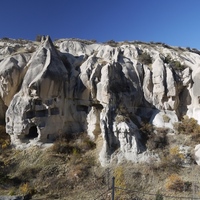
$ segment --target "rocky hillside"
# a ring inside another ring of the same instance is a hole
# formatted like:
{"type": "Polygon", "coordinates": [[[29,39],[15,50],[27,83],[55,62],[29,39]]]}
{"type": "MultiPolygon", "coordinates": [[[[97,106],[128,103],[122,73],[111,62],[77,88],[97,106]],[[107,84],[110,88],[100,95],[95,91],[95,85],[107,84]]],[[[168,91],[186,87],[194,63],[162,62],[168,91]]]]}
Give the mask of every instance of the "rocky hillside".
{"type": "Polygon", "coordinates": [[[153,125],[158,128],[167,128],[168,133],[174,134],[173,124],[180,121],[185,116],[196,119],[200,124],[200,92],[199,88],[200,80],[200,52],[195,49],[175,47],[171,47],[161,43],[121,42],[93,43],[95,42],[75,39],[61,39],[53,42],[48,36],[42,38],[41,42],[5,39],[0,40],[0,120],[6,123],[6,131],[10,136],[12,144],[18,148],[25,148],[36,145],[40,146],[53,142],[58,135],[86,132],[94,141],[101,140],[99,155],[100,162],[104,166],[114,160],[118,161],[129,160],[136,162],[146,161],[153,157],[158,158],[147,149],[146,138],[141,132],[144,123],[153,125]]]}

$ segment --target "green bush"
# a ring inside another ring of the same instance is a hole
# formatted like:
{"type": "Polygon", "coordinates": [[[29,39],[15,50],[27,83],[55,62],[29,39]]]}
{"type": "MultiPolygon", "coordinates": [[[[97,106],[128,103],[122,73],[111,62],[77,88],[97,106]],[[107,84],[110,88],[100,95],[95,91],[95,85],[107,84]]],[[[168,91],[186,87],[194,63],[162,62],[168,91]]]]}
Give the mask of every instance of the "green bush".
{"type": "Polygon", "coordinates": [[[164,58],[163,62],[167,64],[169,64],[172,60],[171,56],[169,55],[168,55],[165,57],[164,58]]]}
{"type": "Polygon", "coordinates": [[[164,58],[163,62],[167,64],[170,64],[168,65],[174,69],[174,70],[178,70],[181,71],[185,69],[187,67],[183,65],[182,66],[180,62],[172,59],[170,55],[168,55],[164,58]]]}
{"type": "Polygon", "coordinates": [[[152,64],[152,59],[150,55],[148,53],[144,52],[145,53],[140,54],[138,60],[140,62],[146,65],[152,64]]]}
{"type": "Polygon", "coordinates": [[[173,60],[173,62],[172,60],[169,64],[173,69],[182,71],[183,70],[186,68],[184,65],[180,65],[182,64],[178,61],[173,60]]]}

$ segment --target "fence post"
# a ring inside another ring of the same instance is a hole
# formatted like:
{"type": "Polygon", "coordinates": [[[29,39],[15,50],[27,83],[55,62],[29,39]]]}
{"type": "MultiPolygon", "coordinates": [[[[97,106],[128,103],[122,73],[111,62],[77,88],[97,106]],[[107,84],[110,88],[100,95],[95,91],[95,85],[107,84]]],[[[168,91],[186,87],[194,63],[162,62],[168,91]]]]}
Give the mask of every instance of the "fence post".
{"type": "Polygon", "coordinates": [[[115,177],[113,177],[112,180],[112,200],[114,200],[115,190],[115,177]]]}
{"type": "Polygon", "coordinates": [[[107,185],[108,183],[107,187],[108,185],[108,191],[110,188],[110,171],[108,167],[107,172],[107,185]]]}

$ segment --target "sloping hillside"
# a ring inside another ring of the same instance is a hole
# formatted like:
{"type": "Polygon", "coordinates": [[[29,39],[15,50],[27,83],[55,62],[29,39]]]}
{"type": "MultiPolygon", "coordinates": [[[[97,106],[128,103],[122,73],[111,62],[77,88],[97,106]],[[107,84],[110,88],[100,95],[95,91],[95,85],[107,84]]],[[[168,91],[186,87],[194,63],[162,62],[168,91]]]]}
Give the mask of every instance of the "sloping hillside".
{"type": "Polygon", "coordinates": [[[13,40],[6,38],[0,40],[0,120],[7,130],[3,130],[1,142],[2,193],[28,193],[37,197],[44,195],[50,199],[60,198],[73,199],[77,198],[90,199],[108,188],[108,179],[111,183],[112,176],[120,176],[121,187],[130,189],[129,193],[123,194],[119,192],[126,199],[131,198],[133,187],[147,195],[140,198],[152,199],[148,196],[151,192],[155,193],[159,191],[165,194],[185,191],[184,195],[198,195],[197,188],[199,182],[194,175],[198,169],[199,159],[199,145],[200,140],[199,113],[200,52],[196,49],[172,47],[162,43],[120,42],[110,41],[106,43],[99,43],[76,39],[60,39],[52,42],[49,36],[42,38],[41,42],[20,40],[13,40]],[[108,167],[111,171],[109,177],[103,178],[108,167]],[[175,185],[170,185],[175,179],[175,185]],[[93,188],[89,192],[87,188],[93,188]]]}

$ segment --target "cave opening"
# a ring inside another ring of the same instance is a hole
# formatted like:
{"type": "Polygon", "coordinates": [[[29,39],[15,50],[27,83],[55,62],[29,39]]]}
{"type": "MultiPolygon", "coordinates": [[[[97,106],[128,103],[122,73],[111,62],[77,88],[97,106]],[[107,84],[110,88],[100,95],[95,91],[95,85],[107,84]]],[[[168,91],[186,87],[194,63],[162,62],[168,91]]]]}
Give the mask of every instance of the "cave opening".
{"type": "Polygon", "coordinates": [[[33,139],[38,137],[37,127],[36,126],[32,126],[31,128],[30,126],[29,132],[27,136],[28,139],[33,139]]]}

